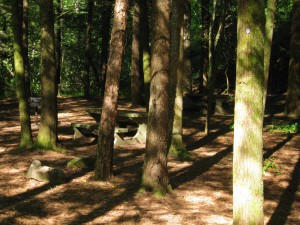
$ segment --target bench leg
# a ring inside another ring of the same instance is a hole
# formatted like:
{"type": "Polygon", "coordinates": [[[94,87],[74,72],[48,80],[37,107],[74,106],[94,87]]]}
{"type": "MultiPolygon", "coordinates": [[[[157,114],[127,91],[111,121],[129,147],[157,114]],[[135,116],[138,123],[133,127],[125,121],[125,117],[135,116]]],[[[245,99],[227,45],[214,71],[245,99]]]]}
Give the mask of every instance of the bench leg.
{"type": "Polygon", "coordinates": [[[78,139],[84,136],[77,128],[74,128],[74,134],[73,139],[75,139],[73,140],[78,139]]]}

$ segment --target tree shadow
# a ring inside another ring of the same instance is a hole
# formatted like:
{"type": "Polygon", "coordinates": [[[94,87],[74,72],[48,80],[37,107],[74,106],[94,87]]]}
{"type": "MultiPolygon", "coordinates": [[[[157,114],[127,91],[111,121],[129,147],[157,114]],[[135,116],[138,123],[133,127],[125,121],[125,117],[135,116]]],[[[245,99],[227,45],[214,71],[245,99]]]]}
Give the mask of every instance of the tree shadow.
{"type": "Polygon", "coordinates": [[[263,155],[263,159],[267,159],[268,158],[274,153],[280,149],[294,137],[295,136],[290,134],[281,142],[280,142],[274,147],[270,149],[265,149],[266,152],[263,155]]]}
{"type": "Polygon", "coordinates": [[[204,146],[205,144],[210,143],[214,140],[218,138],[218,137],[227,133],[231,131],[229,127],[225,127],[225,128],[220,129],[217,131],[209,133],[209,135],[205,136],[197,141],[190,144],[186,146],[186,149],[189,151],[191,151],[199,148],[204,146]]]}
{"type": "MultiPolygon", "coordinates": [[[[138,177],[142,176],[140,175],[142,174],[138,174],[135,181],[131,181],[126,184],[120,188],[125,189],[120,194],[104,198],[106,199],[104,203],[100,206],[94,209],[90,212],[87,214],[78,216],[68,223],[70,225],[74,225],[85,224],[95,219],[104,215],[115,207],[121,204],[127,200],[128,200],[132,199],[134,195],[138,190],[140,186],[138,177]]],[[[135,167],[135,165],[132,166],[135,167]]],[[[138,220],[138,218],[135,219],[138,220]]]]}
{"type": "Polygon", "coordinates": [[[173,173],[171,173],[171,177],[170,182],[172,186],[174,189],[178,187],[182,184],[192,180],[199,176],[210,169],[212,166],[216,164],[229,154],[231,153],[233,149],[233,148],[232,144],[225,149],[208,158],[204,158],[195,162],[190,166],[182,169],[173,173]]]}
{"type": "Polygon", "coordinates": [[[71,182],[72,180],[82,176],[89,172],[91,170],[82,170],[79,172],[77,172],[69,175],[66,179],[66,183],[60,184],[45,183],[43,186],[24,192],[10,197],[0,196],[0,200],[1,204],[0,206],[0,210],[2,210],[15,204],[17,208],[25,208],[21,206],[26,203],[33,201],[32,198],[29,202],[28,198],[29,199],[42,193],[56,186],[58,186],[71,182]]]}
{"type": "Polygon", "coordinates": [[[292,206],[292,205],[295,200],[296,194],[298,189],[300,177],[300,172],[299,174],[300,168],[300,158],[294,168],[289,185],[285,190],[281,197],[279,202],[267,225],[270,225],[285,224],[286,221],[290,213],[292,206]]]}

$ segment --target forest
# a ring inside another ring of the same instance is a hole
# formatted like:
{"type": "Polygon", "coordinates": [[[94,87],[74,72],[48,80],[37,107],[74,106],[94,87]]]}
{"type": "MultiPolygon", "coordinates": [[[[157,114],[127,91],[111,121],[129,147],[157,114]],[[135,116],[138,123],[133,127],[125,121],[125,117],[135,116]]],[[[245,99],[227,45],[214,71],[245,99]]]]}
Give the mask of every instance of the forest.
{"type": "Polygon", "coordinates": [[[300,0],[113,0],[0,0],[0,163],[0,224],[250,224],[300,224],[300,138],[299,133],[300,111],[300,0]]]}

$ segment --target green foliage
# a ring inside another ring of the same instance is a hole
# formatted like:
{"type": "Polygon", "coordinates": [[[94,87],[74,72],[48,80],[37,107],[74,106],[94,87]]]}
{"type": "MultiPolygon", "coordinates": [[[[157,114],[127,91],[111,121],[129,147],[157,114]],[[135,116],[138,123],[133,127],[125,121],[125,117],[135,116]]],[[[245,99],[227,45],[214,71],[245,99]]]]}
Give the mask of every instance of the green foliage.
{"type": "Polygon", "coordinates": [[[230,124],[229,128],[230,130],[234,130],[234,123],[230,124]]]}
{"type": "Polygon", "coordinates": [[[299,126],[297,122],[296,123],[288,122],[283,122],[273,121],[273,124],[270,125],[270,127],[269,131],[273,132],[277,132],[292,133],[298,133],[299,130],[299,126]]]}
{"type": "Polygon", "coordinates": [[[263,171],[268,172],[272,172],[276,175],[280,175],[281,173],[279,169],[279,167],[276,161],[276,159],[277,158],[273,157],[270,159],[266,159],[264,160],[263,171]]]}
{"type": "Polygon", "coordinates": [[[85,157],[81,158],[75,158],[71,160],[67,163],[67,167],[70,168],[88,168],[93,169],[95,166],[95,159],[96,161],[95,157],[85,157]]]}

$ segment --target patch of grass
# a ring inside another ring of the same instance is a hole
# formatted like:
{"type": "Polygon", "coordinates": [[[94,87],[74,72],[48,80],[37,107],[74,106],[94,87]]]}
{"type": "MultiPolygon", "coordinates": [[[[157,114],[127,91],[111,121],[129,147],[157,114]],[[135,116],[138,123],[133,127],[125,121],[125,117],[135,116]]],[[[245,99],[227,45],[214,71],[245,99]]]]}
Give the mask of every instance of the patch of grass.
{"type": "Polygon", "coordinates": [[[295,123],[288,122],[280,123],[276,121],[273,121],[271,125],[270,124],[270,129],[268,130],[272,132],[276,132],[293,133],[298,133],[299,129],[299,126],[297,122],[295,123]]]}
{"type": "Polygon", "coordinates": [[[278,166],[277,161],[276,163],[276,159],[277,158],[273,157],[269,159],[266,159],[264,160],[263,171],[268,172],[272,172],[276,174],[274,175],[280,175],[281,173],[278,166]]]}

